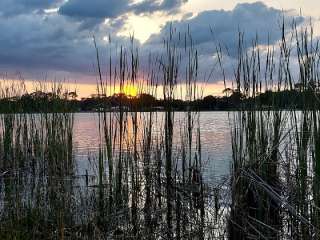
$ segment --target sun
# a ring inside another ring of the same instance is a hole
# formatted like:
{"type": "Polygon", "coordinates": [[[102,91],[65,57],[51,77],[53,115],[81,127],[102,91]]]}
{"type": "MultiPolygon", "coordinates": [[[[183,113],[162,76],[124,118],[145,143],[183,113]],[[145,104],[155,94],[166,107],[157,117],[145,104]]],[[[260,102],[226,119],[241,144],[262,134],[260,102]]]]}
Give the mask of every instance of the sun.
{"type": "Polygon", "coordinates": [[[137,86],[131,85],[132,84],[128,84],[124,86],[123,91],[124,94],[130,97],[136,97],[138,94],[138,90],[137,86]]]}

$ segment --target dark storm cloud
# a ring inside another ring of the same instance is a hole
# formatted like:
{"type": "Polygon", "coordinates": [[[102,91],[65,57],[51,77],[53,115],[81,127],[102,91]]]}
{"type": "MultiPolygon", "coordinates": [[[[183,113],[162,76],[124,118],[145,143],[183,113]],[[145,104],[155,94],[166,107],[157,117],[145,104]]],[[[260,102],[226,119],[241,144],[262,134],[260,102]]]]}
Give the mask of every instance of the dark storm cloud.
{"type": "Polygon", "coordinates": [[[88,1],[80,0],[69,0],[62,5],[59,9],[59,14],[73,18],[73,20],[80,22],[82,29],[93,29],[100,24],[106,19],[111,19],[112,21],[123,22],[123,24],[127,13],[144,14],[149,14],[160,11],[169,14],[176,12],[184,2],[188,0],[161,0],[163,1],[146,0],[135,4],[130,0],[92,0],[88,1]]]}
{"type": "MultiPolygon", "coordinates": [[[[195,17],[187,20],[177,21],[165,25],[160,34],[152,36],[148,41],[149,44],[162,42],[163,38],[169,34],[171,26],[176,32],[186,33],[190,30],[193,41],[196,45],[204,47],[204,50],[212,50],[217,45],[212,43],[218,43],[227,48],[232,55],[235,54],[235,47],[237,47],[237,43],[239,31],[244,32],[248,45],[253,41],[257,36],[260,44],[267,44],[269,40],[271,44],[278,40],[281,36],[280,28],[282,19],[284,16],[287,28],[292,21],[292,16],[290,12],[284,12],[280,10],[268,7],[261,2],[250,4],[239,4],[231,11],[218,10],[206,11],[201,13],[195,17]]],[[[295,20],[298,24],[305,20],[301,17],[295,18],[295,20]]],[[[183,41],[180,46],[184,46],[183,41]]]]}
{"type": "MultiPolygon", "coordinates": [[[[76,26],[65,19],[57,16],[51,16],[47,17],[39,15],[20,15],[13,18],[0,19],[0,31],[7,34],[0,34],[0,64],[10,66],[10,68],[15,68],[26,67],[44,69],[52,68],[56,69],[63,68],[68,68],[72,69],[70,65],[63,62],[74,55],[76,58],[77,53],[84,54],[83,48],[80,47],[80,43],[85,45],[88,35],[78,31],[76,26]],[[18,26],[13,28],[12,26],[18,26]]],[[[72,64],[74,68],[78,64],[72,64]]],[[[77,59],[77,63],[82,62],[77,59]]]]}
{"type": "Polygon", "coordinates": [[[132,0],[92,0],[88,1],[78,0],[70,0],[62,5],[59,9],[60,14],[76,18],[85,21],[85,18],[94,18],[99,19],[110,18],[108,19],[116,18],[126,13],[134,12],[136,14],[149,14],[161,11],[169,14],[177,11],[181,6],[183,4],[187,2],[187,0],[164,0],[160,1],[150,0],[145,0],[141,2],[137,3],[133,3],[132,0]]]}
{"type": "MultiPolygon", "coordinates": [[[[21,14],[14,17],[0,17],[0,31],[4,33],[0,35],[0,72],[6,72],[10,73],[18,71],[28,78],[39,75],[39,73],[54,72],[63,72],[78,75],[88,75],[92,74],[93,66],[95,55],[92,37],[94,33],[102,53],[101,59],[106,59],[106,52],[102,47],[106,47],[107,43],[103,39],[107,32],[113,35],[113,44],[116,45],[126,45],[126,38],[119,37],[115,36],[119,28],[119,24],[122,24],[120,20],[113,20],[107,25],[103,24],[96,27],[94,32],[82,27],[82,23],[73,21],[66,17],[56,14],[21,14]]],[[[114,45],[113,49],[117,49],[114,45]]]]}
{"type": "Polygon", "coordinates": [[[7,17],[21,14],[25,14],[29,13],[33,11],[42,10],[47,8],[56,7],[63,1],[61,0],[1,0],[0,3],[0,16],[5,16],[7,17]]]}
{"type": "Polygon", "coordinates": [[[60,14],[73,17],[80,18],[115,18],[125,13],[128,9],[129,4],[129,0],[84,0],[70,0],[60,7],[59,12],[60,14]]]}
{"type": "MultiPolygon", "coordinates": [[[[213,67],[217,65],[217,56],[216,58],[217,47],[221,47],[223,54],[223,64],[228,77],[232,78],[236,62],[236,58],[238,51],[238,45],[239,31],[244,33],[244,42],[245,48],[251,47],[253,42],[257,37],[259,45],[275,44],[282,37],[281,30],[281,23],[284,18],[287,31],[290,31],[293,18],[298,25],[304,22],[304,18],[295,16],[294,12],[290,11],[284,11],[266,6],[261,2],[257,2],[252,4],[247,3],[243,4],[238,4],[232,11],[217,10],[205,11],[192,18],[183,19],[172,23],[167,23],[162,29],[160,33],[154,35],[145,43],[145,47],[155,52],[163,46],[163,40],[167,38],[171,31],[173,34],[173,41],[181,48],[185,48],[184,34],[190,32],[194,46],[198,51],[200,71],[200,78],[204,79],[206,74],[209,74],[213,67]]],[[[182,62],[186,63],[187,59],[182,59],[182,62]]],[[[222,80],[221,75],[216,78],[222,80]]]]}
{"type": "MultiPolygon", "coordinates": [[[[60,9],[60,13],[69,8],[70,12],[64,13],[66,16],[57,13],[49,14],[42,13],[34,14],[30,12],[54,6],[60,1],[50,1],[30,0],[33,2],[23,14],[10,15],[10,17],[0,14],[0,32],[5,33],[0,35],[0,71],[20,71],[24,74],[29,74],[30,78],[37,72],[66,72],[77,75],[85,75],[90,74],[95,58],[92,35],[95,35],[101,50],[101,60],[107,59],[106,47],[114,50],[121,45],[129,45],[129,39],[116,35],[126,21],[126,15],[118,16],[127,11],[128,0],[101,1],[95,0],[71,0],[63,5],[60,9]],[[114,3],[114,5],[99,5],[101,12],[95,13],[95,8],[89,9],[94,2],[101,4],[114,3]],[[111,45],[102,39],[110,33],[112,41],[111,45]],[[110,17],[108,24],[101,23],[102,19],[108,16],[110,17]],[[76,8],[77,4],[82,5],[76,8]],[[107,6],[110,9],[103,9],[107,6]],[[86,2],[91,2],[88,6],[86,2]]],[[[215,56],[216,46],[220,43],[226,46],[230,52],[235,52],[238,33],[239,29],[245,32],[249,43],[258,31],[261,43],[266,44],[269,34],[271,43],[276,42],[281,36],[279,26],[283,15],[291,21],[294,14],[290,12],[283,12],[277,9],[270,8],[261,3],[254,4],[240,4],[231,11],[207,11],[191,18],[190,14],[184,17],[181,21],[177,21],[172,24],[173,28],[182,33],[190,29],[195,46],[199,51],[200,72],[207,74],[215,63],[215,56]],[[210,31],[210,25],[213,30],[213,35],[210,31]]],[[[168,0],[156,2],[148,0],[135,4],[129,3],[130,9],[136,9],[137,14],[163,10],[168,12],[180,6],[185,1],[177,0],[168,0]],[[143,8],[140,4],[145,4],[143,8]]],[[[164,53],[162,41],[167,35],[171,24],[166,24],[160,33],[152,36],[146,43],[140,46],[141,63],[146,62],[146,67],[149,53],[160,54],[164,53]]],[[[233,73],[232,64],[236,62],[235,53],[224,57],[226,71],[233,73]]],[[[302,22],[304,18],[297,18],[296,21],[302,22]]],[[[0,5],[5,1],[12,2],[12,0],[1,0],[0,5]]],[[[19,6],[27,5],[22,1],[19,6]]],[[[186,58],[181,60],[186,64],[186,58]]]]}

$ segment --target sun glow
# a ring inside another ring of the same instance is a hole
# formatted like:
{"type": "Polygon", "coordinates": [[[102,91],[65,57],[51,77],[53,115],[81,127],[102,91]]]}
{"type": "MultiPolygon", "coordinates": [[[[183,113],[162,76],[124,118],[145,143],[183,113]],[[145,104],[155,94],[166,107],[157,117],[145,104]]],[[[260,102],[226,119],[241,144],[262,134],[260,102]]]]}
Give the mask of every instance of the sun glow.
{"type": "Polygon", "coordinates": [[[136,97],[138,94],[138,90],[137,86],[131,85],[132,84],[128,84],[123,87],[123,92],[126,96],[131,97],[136,97]]]}
{"type": "MultiPolygon", "coordinates": [[[[148,93],[159,99],[163,98],[163,86],[160,85],[155,88],[148,87],[142,83],[134,84],[129,83],[125,83],[121,89],[120,85],[107,86],[105,90],[107,96],[112,96],[113,94],[117,94],[122,93],[129,97],[136,97],[142,93],[148,93]]],[[[79,100],[82,98],[89,98],[93,95],[97,93],[97,84],[71,83],[62,83],[64,89],[76,92],[79,100]]],[[[225,84],[221,81],[213,83],[198,83],[198,87],[199,93],[197,97],[199,98],[204,97],[209,95],[218,96],[223,96],[224,85],[225,84]]],[[[40,82],[36,81],[26,80],[25,82],[24,80],[26,91],[30,93],[34,92],[40,86],[40,82]]],[[[185,99],[186,93],[185,84],[177,84],[175,94],[176,99],[185,99]]],[[[52,83],[43,81],[41,81],[42,86],[46,86],[47,90],[50,91],[52,83]]],[[[7,80],[10,82],[17,84],[20,80],[7,80]]],[[[229,84],[228,87],[232,87],[229,84]]]]}

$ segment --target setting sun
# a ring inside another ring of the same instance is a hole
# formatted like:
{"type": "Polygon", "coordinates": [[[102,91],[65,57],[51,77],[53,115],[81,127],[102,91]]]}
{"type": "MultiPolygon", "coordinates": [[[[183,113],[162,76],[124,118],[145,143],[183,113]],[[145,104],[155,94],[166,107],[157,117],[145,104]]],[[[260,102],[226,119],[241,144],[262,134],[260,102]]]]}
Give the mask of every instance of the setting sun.
{"type": "Polygon", "coordinates": [[[123,93],[128,96],[134,97],[138,95],[138,90],[137,86],[131,85],[132,84],[128,84],[126,85],[125,85],[123,89],[123,93]]]}

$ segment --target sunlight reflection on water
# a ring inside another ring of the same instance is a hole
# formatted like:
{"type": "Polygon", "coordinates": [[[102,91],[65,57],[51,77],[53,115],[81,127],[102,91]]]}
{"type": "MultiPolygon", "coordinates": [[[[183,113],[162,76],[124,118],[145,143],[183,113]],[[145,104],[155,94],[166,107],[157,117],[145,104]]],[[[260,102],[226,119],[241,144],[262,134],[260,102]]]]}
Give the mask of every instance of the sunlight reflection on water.
{"type": "MultiPolygon", "coordinates": [[[[200,119],[201,142],[202,154],[202,159],[205,170],[204,174],[207,181],[213,180],[220,177],[228,174],[230,170],[230,165],[232,156],[231,147],[230,127],[227,112],[200,112],[200,119]]],[[[75,155],[79,163],[79,174],[84,174],[86,164],[85,162],[89,153],[93,155],[97,154],[99,149],[99,128],[98,113],[77,113],[75,116],[74,135],[75,155]]],[[[180,139],[180,132],[179,128],[181,122],[185,117],[185,113],[177,112],[179,113],[175,113],[174,142],[178,142],[180,139]]],[[[156,119],[163,120],[164,114],[162,113],[157,113],[156,119]]],[[[154,126],[155,130],[160,127],[158,123],[157,126],[154,126]]]]}

